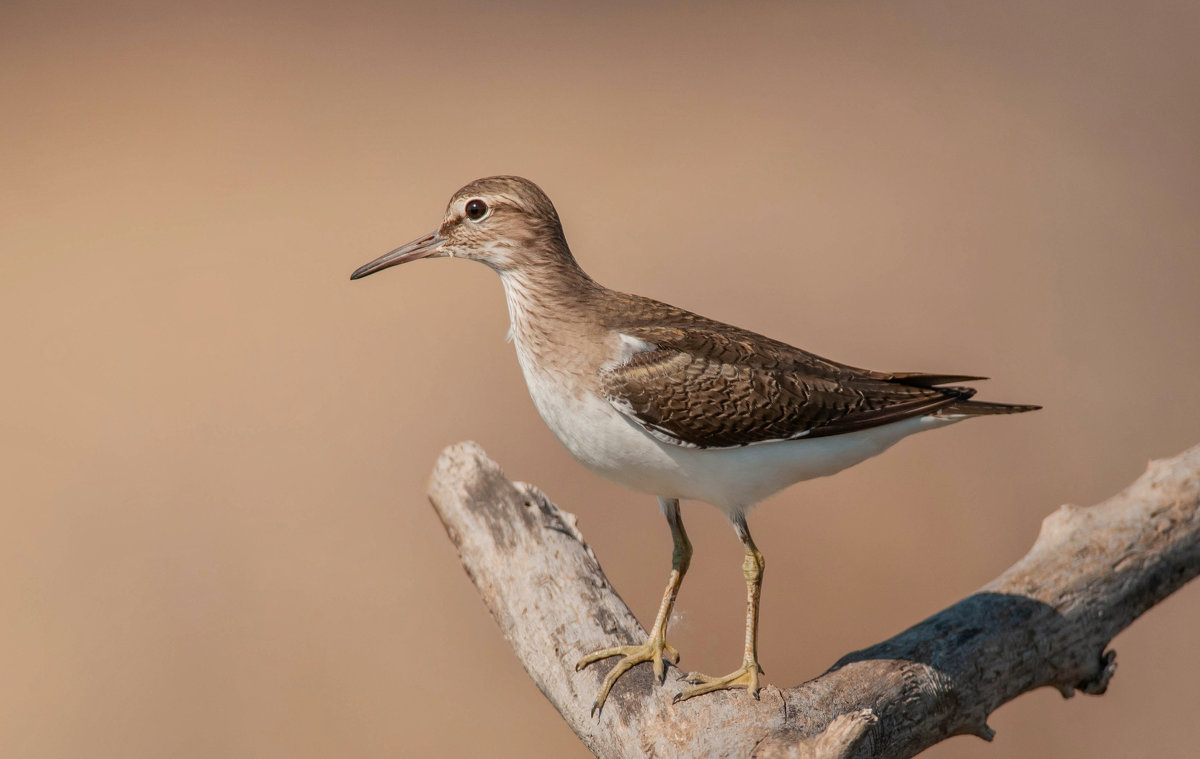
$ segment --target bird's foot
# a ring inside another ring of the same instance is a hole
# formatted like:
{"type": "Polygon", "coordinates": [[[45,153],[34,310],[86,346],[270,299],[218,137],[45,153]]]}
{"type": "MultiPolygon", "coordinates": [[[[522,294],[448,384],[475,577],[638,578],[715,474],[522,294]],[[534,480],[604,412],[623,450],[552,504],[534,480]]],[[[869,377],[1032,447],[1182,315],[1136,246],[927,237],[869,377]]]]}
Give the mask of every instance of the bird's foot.
{"type": "Polygon", "coordinates": [[[606,676],[592,707],[592,715],[601,710],[612,687],[619,678],[635,665],[645,662],[652,662],[655,678],[661,683],[665,678],[665,660],[677,665],[680,657],[676,649],[665,641],[664,635],[652,635],[645,644],[620,646],[598,650],[580,659],[576,666],[578,672],[596,661],[617,656],[622,657],[606,676]]]}
{"type": "Polygon", "coordinates": [[[759,675],[762,671],[756,662],[751,660],[744,663],[742,667],[727,676],[715,677],[695,672],[688,674],[685,679],[689,683],[697,684],[697,687],[687,689],[676,695],[673,701],[675,703],[718,690],[744,688],[757,700],[759,688],[759,675]]]}

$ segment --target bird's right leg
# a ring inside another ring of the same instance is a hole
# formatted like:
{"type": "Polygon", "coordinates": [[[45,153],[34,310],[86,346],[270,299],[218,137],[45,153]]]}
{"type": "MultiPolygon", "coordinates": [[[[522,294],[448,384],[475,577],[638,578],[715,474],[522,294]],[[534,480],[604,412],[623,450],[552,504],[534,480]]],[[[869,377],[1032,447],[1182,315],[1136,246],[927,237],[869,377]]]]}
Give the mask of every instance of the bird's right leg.
{"type": "Polygon", "coordinates": [[[736,532],[745,550],[743,572],[747,587],[747,608],[745,644],[743,665],[732,673],[722,677],[714,677],[695,672],[689,674],[685,679],[698,685],[679,693],[675,698],[677,702],[717,690],[739,688],[745,688],[756,700],[760,689],[758,676],[762,671],[757,659],[757,637],[761,587],[765,562],[750,534],[744,514],[737,514],[733,520],[736,532]]]}
{"type": "Polygon", "coordinates": [[[690,563],[692,548],[682,523],[678,499],[659,498],[659,502],[670,526],[673,540],[672,568],[666,589],[653,626],[646,643],[639,646],[619,646],[598,650],[582,658],[576,665],[577,672],[596,661],[615,656],[623,657],[605,677],[592,708],[593,713],[601,709],[613,685],[624,673],[637,664],[649,661],[653,666],[656,679],[661,683],[665,677],[664,658],[677,665],[680,656],[675,648],[665,641],[666,630],[681,583],[690,563]]]}

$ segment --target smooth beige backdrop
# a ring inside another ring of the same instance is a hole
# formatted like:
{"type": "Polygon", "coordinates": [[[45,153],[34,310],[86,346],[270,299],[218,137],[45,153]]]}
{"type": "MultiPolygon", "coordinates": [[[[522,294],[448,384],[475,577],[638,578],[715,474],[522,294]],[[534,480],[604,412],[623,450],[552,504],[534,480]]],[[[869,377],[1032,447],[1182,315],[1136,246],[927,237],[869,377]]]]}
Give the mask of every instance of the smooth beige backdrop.
{"type": "MultiPolygon", "coordinates": [[[[1045,404],[1039,414],[980,420],[917,438],[852,471],[789,489],[754,512],[750,523],[768,560],[760,651],[771,683],[787,686],[818,674],[845,652],[889,636],[979,587],[1027,550],[1044,515],[1063,502],[1092,504],[1137,476],[1147,461],[1200,442],[1200,6],[1194,3],[1032,2],[693,4],[454,4],[254,2],[3,3],[0,15],[0,755],[7,757],[585,756],[512,657],[464,574],[424,496],[425,478],[443,445],[477,439],[513,477],[537,483],[578,518],[614,583],[644,620],[653,613],[669,563],[669,536],[653,501],[601,481],[572,462],[535,415],[511,351],[501,289],[487,268],[458,261],[422,262],[351,284],[354,267],[436,226],[450,193],[476,176],[514,172],[537,180],[556,201],[578,259],[597,279],[746,326],[843,361],[877,368],[989,374],[983,398],[1045,404]]],[[[1066,701],[1046,689],[993,714],[996,743],[956,737],[929,757],[1195,757],[1200,586],[1190,586],[1115,641],[1121,667],[1107,696],[1066,701]]],[[[738,542],[713,508],[684,505],[697,550],[672,632],[687,667],[727,672],[740,656],[742,588],[738,542]]]]}

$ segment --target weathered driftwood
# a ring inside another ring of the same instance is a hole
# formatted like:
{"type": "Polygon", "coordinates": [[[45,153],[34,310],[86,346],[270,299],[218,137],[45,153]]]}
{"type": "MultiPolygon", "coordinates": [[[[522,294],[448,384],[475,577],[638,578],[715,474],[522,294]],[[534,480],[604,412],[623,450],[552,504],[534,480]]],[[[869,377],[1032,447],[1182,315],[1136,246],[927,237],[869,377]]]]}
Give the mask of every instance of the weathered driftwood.
{"type": "Polygon", "coordinates": [[[646,633],[609,583],[570,514],[560,510],[533,486],[510,482],[475,443],[461,443],[447,449],[437,463],[430,486],[431,499],[469,575],[532,679],[588,747],[599,757],[909,757],[950,736],[968,733],[991,739],[986,717],[998,706],[1033,688],[1052,685],[1069,697],[1075,690],[1102,694],[1115,669],[1114,654],[1104,650],[1113,635],[1200,572],[1200,445],[1172,459],[1155,462],[1127,490],[1091,508],[1063,506],[1044,520],[1038,540],[1026,556],[978,592],[883,643],[846,655],[821,676],[786,690],[767,686],[757,702],[742,691],[722,692],[672,705],[681,673],[670,667],[666,688],[653,683],[650,666],[637,667],[621,680],[598,717],[589,713],[607,662],[576,673],[574,663],[598,647],[643,641],[646,633]]]}

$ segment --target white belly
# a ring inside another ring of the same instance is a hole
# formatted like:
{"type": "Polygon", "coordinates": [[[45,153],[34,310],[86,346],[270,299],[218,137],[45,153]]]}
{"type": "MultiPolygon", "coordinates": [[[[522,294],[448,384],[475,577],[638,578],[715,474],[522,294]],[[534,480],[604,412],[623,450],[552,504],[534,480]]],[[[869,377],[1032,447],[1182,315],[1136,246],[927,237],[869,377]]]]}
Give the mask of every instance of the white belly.
{"type": "Polygon", "coordinates": [[[746,510],[768,496],[796,482],[832,474],[877,455],[909,434],[946,425],[966,417],[916,417],[896,423],[840,435],[723,449],[696,449],[680,447],[656,440],[604,400],[590,394],[578,399],[565,392],[562,379],[543,375],[522,362],[529,390],[539,413],[562,444],[584,466],[616,483],[654,496],[705,501],[731,514],[746,510]]]}

